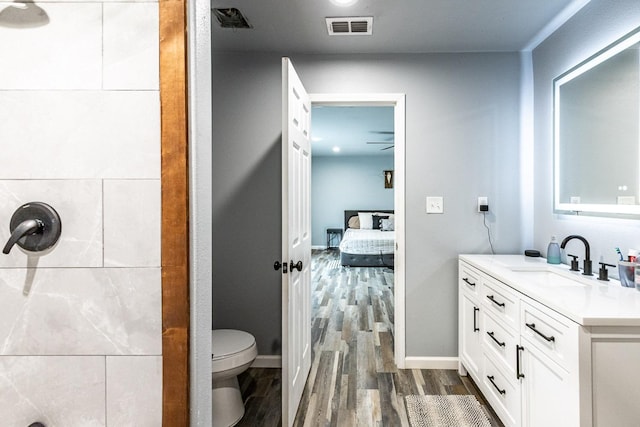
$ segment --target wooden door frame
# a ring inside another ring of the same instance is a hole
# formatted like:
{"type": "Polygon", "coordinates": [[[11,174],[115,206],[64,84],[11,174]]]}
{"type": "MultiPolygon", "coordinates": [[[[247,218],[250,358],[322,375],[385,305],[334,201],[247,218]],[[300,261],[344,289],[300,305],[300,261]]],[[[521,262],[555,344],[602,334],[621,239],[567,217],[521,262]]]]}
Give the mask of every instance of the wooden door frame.
{"type": "Polygon", "coordinates": [[[161,172],[162,216],[161,239],[162,301],[162,351],[163,369],[162,412],[163,426],[189,427],[189,327],[190,315],[189,292],[189,202],[187,76],[187,8],[186,0],[159,0],[159,54],[161,121],[161,172]]]}

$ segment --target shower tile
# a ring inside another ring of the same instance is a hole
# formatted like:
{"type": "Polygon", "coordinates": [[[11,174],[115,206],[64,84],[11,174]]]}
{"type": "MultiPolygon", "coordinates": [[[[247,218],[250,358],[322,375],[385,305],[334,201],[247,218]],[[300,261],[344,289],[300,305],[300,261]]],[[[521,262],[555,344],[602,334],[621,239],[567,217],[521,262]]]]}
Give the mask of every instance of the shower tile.
{"type": "Polygon", "coordinates": [[[0,268],[15,267],[102,267],[102,182],[98,180],[0,180],[0,218],[3,222],[0,226],[0,242],[3,246],[9,238],[9,221],[15,210],[20,206],[29,202],[44,202],[53,207],[60,215],[62,231],[59,241],[54,247],[44,252],[28,253],[15,244],[9,255],[0,256],[0,268]]]}
{"type": "MultiPolygon", "coordinates": [[[[0,52],[2,52],[2,65],[0,69],[0,89],[99,89],[101,85],[102,69],[102,8],[100,4],[77,3],[73,4],[43,4],[38,2],[30,7],[42,9],[49,18],[48,24],[39,27],[25,28],[0,26],[0,52]]],[[[16,6],[9,2],[0,2],[0,10],[16,6]]]]}
{"type": "Polygon", "coordinates": [[[0,127],[0,141],[10,141],[10,144],[3,144],[2,163],[0,170],[0,179],[76,179],[99,178],[160,179],[160,120],[159,91],[5,91],[0,97],[0,116],[7,118],[0,127]],[[38,155],[27,156],[27,151],[38,155]]]}
{"type": "Polygon", "coordinates": [[[0,355],[32,354],[38,355],[161,355],[161,276],[159,268],[69,269],[33,269],[0,269],[0,299],[3,305],[2,321],[0,325],[0,355]]]}
{"type": "Polygon", "coordinates": [[[106,360],[107,395],[106,408],[108,427],[121,427],[125,426],[146,427],[156,427],[162,425],[162,356],[109,356],[106,360]]]}
{"type": "Polygon", "coordinates": [[[159,41],[158,34],[159,28],[158,3],[118,3],[104,5],[103,88],[108,90],[119,89],[138,89],[157,90],[159,86],[159,41]]]}
{"type": "Polygon", "coordinates": [[[104,267],[160,267],[161,227],[160,215],[161,216],[160,180],[104,180],[104,267]]]}
{"type": "Polygon", "coordinates": [[[38,421],[48,426],[73,426],[94,427],[105,426],[105,357],[29,356],[0,356],[0,419],[3,426],[27,426],[34,422],[38,421]]]}

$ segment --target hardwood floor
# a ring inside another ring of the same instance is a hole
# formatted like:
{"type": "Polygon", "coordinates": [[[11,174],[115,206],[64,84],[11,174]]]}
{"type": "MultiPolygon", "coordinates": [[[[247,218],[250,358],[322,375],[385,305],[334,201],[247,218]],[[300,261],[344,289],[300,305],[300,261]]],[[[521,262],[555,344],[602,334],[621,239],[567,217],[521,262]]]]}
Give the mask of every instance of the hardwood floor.
{"type": "MultiPolygon", "coordinates": [[[[393,271],[385,268],[344,268],[340,266],[338,251],[314,251],[312,270],[313,299],[312,304],[312,367],[294,424],[299,427],[314,426],[336,426],[340,427],[363,426],[409,426],[404,400],[404,396],[412,394],[471,394],[477,397],[493,426],[503,426],[497,418],[475,386],[467,377],[460,377],[455,370],[400,370],[395,367],[393,352],[393,271]]],[[[240,376],[240,386],[246,402],[246,413],[239,426],[277,427],[281,424],[280,369],[252,369],[240,376]]]]}

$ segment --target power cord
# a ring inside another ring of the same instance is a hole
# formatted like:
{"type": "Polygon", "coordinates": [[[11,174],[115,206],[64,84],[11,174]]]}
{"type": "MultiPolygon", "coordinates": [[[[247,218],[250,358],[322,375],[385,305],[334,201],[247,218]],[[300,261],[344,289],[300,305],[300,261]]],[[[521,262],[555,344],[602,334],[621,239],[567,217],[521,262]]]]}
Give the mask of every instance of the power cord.
{"type": "Polygon", "coordinates": [[[484,225],[487,230],[488,239],[491,249],[491,253],[495,255],[495,251],[494,250],[490,232],[490,229],[486,222],[486,212],[482,212],[483,216],[483,223],[484,225]]]}

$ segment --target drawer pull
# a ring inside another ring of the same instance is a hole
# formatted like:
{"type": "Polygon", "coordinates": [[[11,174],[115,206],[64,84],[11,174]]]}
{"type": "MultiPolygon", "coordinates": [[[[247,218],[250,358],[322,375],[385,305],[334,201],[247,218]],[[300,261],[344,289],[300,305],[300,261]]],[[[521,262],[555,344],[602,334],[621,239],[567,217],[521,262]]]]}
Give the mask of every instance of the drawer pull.
{"type": "Polygon", "coordinates": [[[487,332],[487,336],[488,334],[499,346],[504,347],[505,347],[505,342],[501,342],[496,339],[492,330],[491,332],[487,332]]]}
{"type": "Polygon", "coordinates": [[[553,336],[547,336],[541,332],[536,329],[534,323],[529,324],[525,323],[527,327],[534,331],[537,334],[543,338],[548,342],[555,341],[555,337],[553,336]]]}
{"type": "Polygon", "coordinates": [[[501,307],[505,307],[505,303],[498,302],[494,297],[493,295],[488,295],[487,297],[490,301],[496,305],[501,307]]]}
{"type": "Polygon", "coordinates": [[[523,346],[517,345],[516,346],[516,369],[517,379],[524,378],[525,376],[520,370],[520,352],[525,349],[524,348],[523,346]]]}
{"type": "Polygon", "coordinates": [[[506,390],[504,389],[500,389],[496,384],[494,381],[494,376],[487,376],[487,377],[494,387],[500,394],[504,395],[506,394],[506,390]]]}
{"type": "Polygon", "coordinates": [[[473,321],[473,332],[476,332],[480,330],[477,326],[477,319],[476,314],[479,310],[480,309],[474,306],[473,321]]]}
{"type": "Polygon", "coordinates": [[[470,281],[469,280],[469,279],[465,277],[465,278],[461,279],[469,285],[473,287],[477,286],[475,285],[477,284],[470,281]]]}

